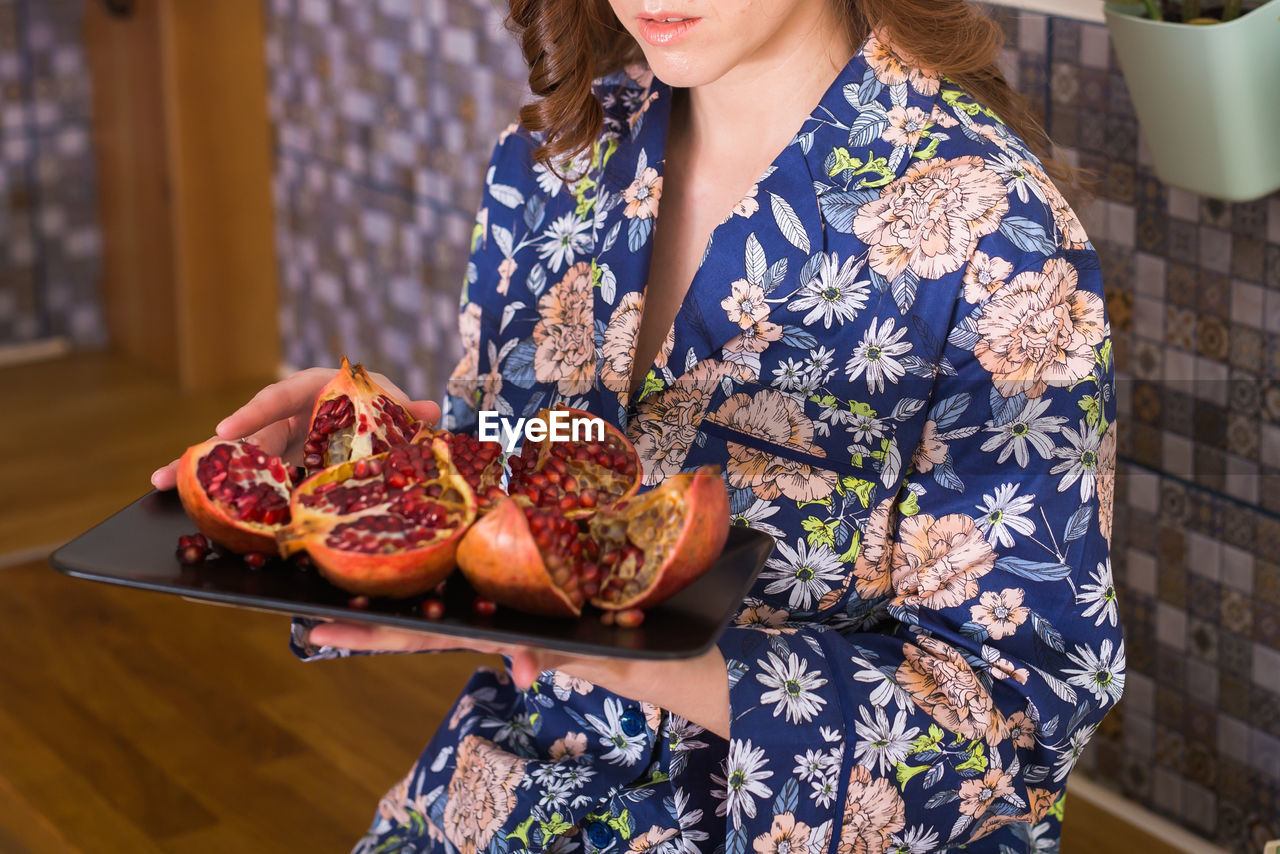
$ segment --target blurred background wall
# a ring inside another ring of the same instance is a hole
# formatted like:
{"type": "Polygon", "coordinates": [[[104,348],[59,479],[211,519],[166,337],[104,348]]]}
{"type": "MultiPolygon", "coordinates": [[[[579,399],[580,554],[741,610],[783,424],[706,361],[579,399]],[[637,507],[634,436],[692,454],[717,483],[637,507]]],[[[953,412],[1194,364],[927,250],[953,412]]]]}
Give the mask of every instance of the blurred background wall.
{"type": "Polygon", "coordinates": [[[1131,103],[1104,25],[988,6],[1009,36],[1005,65],[1015,86],[1037,100],[1052,138],[1101,179],[1099,200],[1080,213],[1103,262],[1120,392],[1119,455],[1112,561],[1126,641],[1128,672],[1124,699],[1082,756],[1081,765],[1092,778],[1233,851],[1261,851],[1263,841],[1280,837],[1280,482],[1280,195],[1247,204],[1224,204],[1165,186],[1153,176],[1131,103]]]}
{"type": "Polygon", "coordinates": [[[91,133],[91,82],[86,63],[82,26],[83,0],[0,0],[0,319],[0,352],[14,345],[41,342],[91,350],[105,344],[105,330],[99,289],[101,250],[91,133]]]}
{"type": "Polygon", "coordinates": [[[294,366],[331,363],[343,352],[399,379],[410,394],[437,399],[461,349],[457,328],[457,308],[484,171],[498,133],[513,120],[527,89],[527,73],[516,42],[502,27],[502,10],[486,0],[268,0],[270,92],[276,144],[277,243],[281,262],[280,328],[285,361],[294,366]]]}

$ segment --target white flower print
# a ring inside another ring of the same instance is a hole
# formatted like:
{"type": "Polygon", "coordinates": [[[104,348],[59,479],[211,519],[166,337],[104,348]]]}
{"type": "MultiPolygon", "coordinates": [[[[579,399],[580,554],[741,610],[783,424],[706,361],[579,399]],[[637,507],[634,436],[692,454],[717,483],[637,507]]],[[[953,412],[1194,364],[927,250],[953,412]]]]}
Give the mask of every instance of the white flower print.
{"type": "Polygon", "coordinates": [[[834,351],[821,345],[809,351],[809,355],[805,360],[806,369],[808,377],[815,385],[819,386],[826,382],[834,375],[834,371],[831,367],[835,356],[834,351]]]}
{"type": "Polygon", "coordinates": [[[899,341],[908,332],[905,326],[895,332],[895,319],[889,318],[880,326],[880,318],[875,318],[845,367],[846,374],[851,381],[865,374],[869,394],[883,392],[886,378],[890,384],[896,384],[905,373],[905,369],[895,358],[906,353],[911,349],[911,344],[899,341]]]}
{"type": "Polygon", "coordinates": [[[603,746],[611,747],[610,751],[601,757],[610,763],[629,766],[635,764],[643,755],[645,744],[645,734],[643,730],[635,736],[629,736],[622,729],[623,704],[619,701],[612,698],[606,700],[604,709],[607,721],[602,721],[595,715],[586,715],[586,719],[599,735],[599,743],[603,746]]]}
{"type": "Polygon", "coordinates": [[[697,825],[702,821],[703,813],[701,809],[688,810],[689,796],[682,787],[677,787],[670,802],[669,812],[679,825],[680,832],[674,841],[679,854],[702,854],[701,849],[694,843],[707,840],[710,836],[704,831],[697,829],[697,825]]]}
{"type": "Polygon", "coordinates": [[[1070,737],[1067,750],[1059,755],[1055,762],[1054,781],[1059,782],[1067,777],[1074,766],[1078,761],[1082,751],[1091,738],[1096,729],[1096,723],[1078,728],[1070,737]]]}
{"type": "Polygon", "coordinates": [[[878,765],[878,775],[886,776],[893,770],[896,763],[905,760],[912,741],[919,732],[919,727],[906,728],[907,719],[904,711],[898,711],[891,725],[883,706],[876,708],[874,720],[867,706],[859,706],[860,719],[854,723],[858,739],[854,758],[869,770],[878,765]]]}
{"type": "Polygon", "coordinates": [[[997,487],[994,495],[984,495],[982,503],[976,506],[980,512],[975,521],[991,545],[1012,548],[1015,544],[1011,530],[1025,536],[1033,535],[1036,524],[1023,516],[1034,507],[1035,495],[1015,496],[1020,484],[1006,483],[997,487]]]}
{"type": "Polygon", "coordinates": [[[577,255],[585,252],[590,248],[591,239],[588,232],[591,223],[570,212],[559,217],[545,230],[546,238],[540,245],[538,249],[539,256],[547,261],[547,265],[551,272],[558,273],[563,266],[570,266],[575,263],[577,255]]]}
{"type": "Polygon", "coordinates": [[[839,784],[836,774],[829,774],[820,780],[816,780],[811,783],[810,798],[815,801],[817,807],[827,809],[835,799],[838,793],[839,784]]]}
{"type": "Polygon", "coordinates": [[[829,582],[840,581],[844,571],[838,555],[825,543],[810,551],[803,537],[797,542],[794,550],[781,540],[775,545],[782,558],[769,558],[761,578],[773,580],[765,589],[765,593],[774,594],[789,590],[789,607],[793,610],[798,608],[807,609],[833,588],[829,582]]]}
{"type": "Polygon", "coordinates": [[[1069,674],[1067,682],[1090,690],[1097,701],[1103,705],[1118,702],[1123,692],[1125,680],[1125,655],[1123,641],[1113,649],[1111,638],[1103,638],[1097,653],[1086,645],[1076,645],[1076,653],[1069,653],[1068,657],[1078,668],[1063,668],[1062,673],[1069,674]]]}
{"type": "Polygon", "coordinates": [[[752,818],[756,817],[757,810],[755,798],[769,798],[774,792],[762,781],[773,776],[773,771],[764,769],[768,762],[763,748],[752,746],[751,740],[731,739],[728,756],[722,763],[723,776],[713,774],[711,778],[714,783],[724,788],[712,790],[712,796],[720,800],[716,812],[717,816],[731,815],[735,829],[742,826],[742,815],[752,818]]]}
{"type": "Polygon", "coordinates": [[[1117,604],[1110,557],[1105,562],[1099,563],[1096,570],[1089,574],[1095,583],[1082,584],[1076,599],[1077,604],[1088,603],[1088,607],[1080,615],[1087,618],[1096,615],[1095,626],[1101,626],[1105,620],[1112,626],[1117,626],[1118,617],[1117,604]]]}
{"type": "Polygon", "coordinates": [[[798,754],[792,756],[797,763],[793,772],[801,782],[805,782],[820,778],[826,774],[828,765],[826,752],[810,749],[802,755],[798,754]]]}
{"type": "Polygon", "coordinates": [[[1005,152],[1001,152],[986,158],[985,164],[1002,179],[1011,192],[1015,192],[1023,203],[1029,202],[1029,192],[1034,195],[1042,202],[1047,203],[1043,190],[1033,176],[1025,170],[1020,159],[1005,152]]]}
{"type": "Polygon", "coordinates": [[[732,515],[731,523],[745,522],[747,526],[763,531],[778,539],[783,539],[786,535],[781,529],[765,521],[778,512],[780,508],[774,503],[755,497],[753,503],[739,513],[732,515]]]}
{"type": "Polygon", "coordinates": [[[1098,454],[1101,438],[1096,428],[1091,427],[1082,418],[1079,433],[1068,427],[1062,427],[1062,434],[1067,438],[1069,446],[1054,448],[1054,455],[1064,460],[1050,469],[1051,474],[1064,473],[1057,490],[1063,492],[1079,479],[1081,502],[1087,502],[1092,499],[1096,489],[1098,454]]]}
{"type": "Polygon", "coordinates": [[[782,391],[798,391],[803,384],[806,372],[806,368],[803,362],[798,362],[792,358],[787,358],[779,363],[777,367],[773,369],[774,378],[772,385],[782,391]]]}
{"type": "Polygon", "coordinates": [[[1001,425],[988,422],[984,429],[995,434],[983,443],[981,450],[989,452],[1001,447],[996,463],[1003,464],[1012,453],[1019,466],[1025,469],[1030,462],[1029,445],[1035,449],[1042,459],[1050,459],[1054,450],[1054,444],[1048,434],[1059,432],[1066,419],[1060,416],[1043,416],[1051,401],[1045,397],[1029,399],[1019,414],[1009,422],[1001,425]]]}
{"type": "Polygon", "coordinates": [[[824,255],[817,275],[804,284],[797,292],[798,296],[786,305],[789,310],[798,311],[809,310],[802,322],[807,326],[815,323],[818,318],[822,318],[824,328],[830,329],[833,319],[842,324],[847,320],[853,320],[861,309],[866,308],[870,284],[870,280],[854,281],[865,264],[865,258],[850,255],[841,266],[836,253],[824,255]]]}
{"type": "Polygon", "coordinates": [[[896,847],[891,850],[896,854],[929,854],[937,849],[939,838],[937,831],[922,825],[915,825],[906,832],[892,835],[892,840],[896,843],[896,847]]]}
{"type": "Polygon", "coordinates": [[[888,674],[868,661],[855,656],[851,660],[863,668],[852,674],[855,681],[877,685],[868,698],[873,706],[886,707],[892,698],[899,710],[912,711],[915,707],[914,702],[893,676],[893,668],[888,674]]]}
{"type": "Polygon", "coordinates": [[[819,676],[819,671],[807,670],[803,659],[793,652],[789,654],[785,663],[773,652],[768,652],[768,662],[762,659],[757,662],[764,671],[756,676],[758,681],[770,689],[762,694],[760,700],[762,705],[775,704],[772,716],[777,717],[784,712],[789,723],[808,723],[826,704],[826,699],[816,693],[816,689],[826,684],[828,680],[819,676]]]}

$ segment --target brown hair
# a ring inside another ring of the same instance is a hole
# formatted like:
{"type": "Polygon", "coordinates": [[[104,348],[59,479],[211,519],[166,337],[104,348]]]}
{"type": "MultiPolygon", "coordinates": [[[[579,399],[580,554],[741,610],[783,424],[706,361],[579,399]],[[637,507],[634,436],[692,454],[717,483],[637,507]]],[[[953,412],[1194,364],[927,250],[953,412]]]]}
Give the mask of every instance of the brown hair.
{"type": "MultiPolygon", "coordinates": [[[[554,162],[587,149],[603,129],[603,109],[591,86],[594,79],[645,58],[636,40],[619,24],[607,0],[510,0],[506,26],[518,36],[530,73],[530,90],[539,99],[521,108],[519,118],[530,131],[544,132],[544,141],[532,155],[555,172],[554,162]]],[[[1000,26],[965,0],[833,0],[849,27],[853,45],[861,44],[875,26],[883,29],[888,41],[922,67],[953,80],[1021,137],[1044,163],[1046,170],[1072,202],[1077,202],[1092,193],[1091,174],[1074,168],[1054,156],[1054,146],[1026,100],[1010,87],[996,62],[1005,40],[1000,26]]]]}

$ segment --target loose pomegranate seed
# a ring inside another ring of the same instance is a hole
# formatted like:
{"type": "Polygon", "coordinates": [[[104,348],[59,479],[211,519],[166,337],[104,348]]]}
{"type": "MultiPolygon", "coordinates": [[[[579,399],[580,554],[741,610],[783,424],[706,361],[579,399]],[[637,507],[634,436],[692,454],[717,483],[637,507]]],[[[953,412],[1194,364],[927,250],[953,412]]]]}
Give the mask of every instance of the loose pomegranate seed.
{"type": "Polygon", "coordinates": [[[612,626],[615,620],[615,613],[612,611],[605,611],[601,613],[600,620],[601,625],[612,626]]]}
{"type": "Polygon", "coordinates": [[[617,612],[613,620],[617,626],[625,628],[635,628],[643,623],[645,615],[644,610],[633,608],[617,612]]]}
{"type": "Polygon", "coordinates": [[[497,605],[493,601],[477,596],[473,602],[473,611],[477,616],[486,617],[492,616],[497,611],[497,605]]]}
{"type": "Polygon", "coordinates": [[[424,616],[428,619],[433,620],[438,620],[444,617],[445,611],[444,602],[437,598],[429,598],[423,602],[422,608],[424,616]]]}
{"type": "Polygon", "coordinates": [[[368,609],[370,604],[370,600],[368,596],[361,595],[350,598],[348,602],[348,606],[353,609],[364,610],[368,609]]]}
{"type": "Polygon", "coordinates": [[[244,562],[251,568],[255,570],[260,569],[267,564],[268,556],[260,552],[251,552],[243,555],[244,562]]]}

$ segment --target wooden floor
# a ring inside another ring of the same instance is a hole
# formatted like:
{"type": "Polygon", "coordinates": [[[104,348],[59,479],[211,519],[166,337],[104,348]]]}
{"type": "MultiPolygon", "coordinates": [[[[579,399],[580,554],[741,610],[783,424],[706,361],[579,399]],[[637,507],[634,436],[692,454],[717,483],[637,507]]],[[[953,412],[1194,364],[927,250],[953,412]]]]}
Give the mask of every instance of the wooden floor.
{"type": "MultiPolygon", "coordinates": [[[[0,822],[0,852],[347,852],[371,820],[379,797],[408,770],[476,665],[501,661],[481,656],[391,656],[302,664],[287,649],[288,619],[67,579],[38,559],[0,569],[0,822]]],[[[150,471],[211,434],[213,425],[256,391],[261,383],[215,395],[186,396],[120,362],[96,356],[7,369],[11,384],[0,449],[0,557],[25,549],[44,550],[81,532],[150,489],[150,471]]]]}
{"type": "MultiPolygon", "coordinates": [[[[49,568],[42,555],[149,490],[149,472],[212,433],[213,425],[268,381],[211,395],[185,395],[121,362],[98,356],[83,356],[6,370],[11,382],[0,441],[0,680],[0,852],[255,852],[346,852],[368,824],[381,795],[407,771],[476,665],[501,663],[482,656],[384,656],[303,665],[288,652],[286,619],[68,579],[49,568]],[[4,557],[25,550],[37,556],[6,567],[4,557]]],[[[1063,854],[1169,850],[1085,802],[1069,798],[1063,854]]]]}

